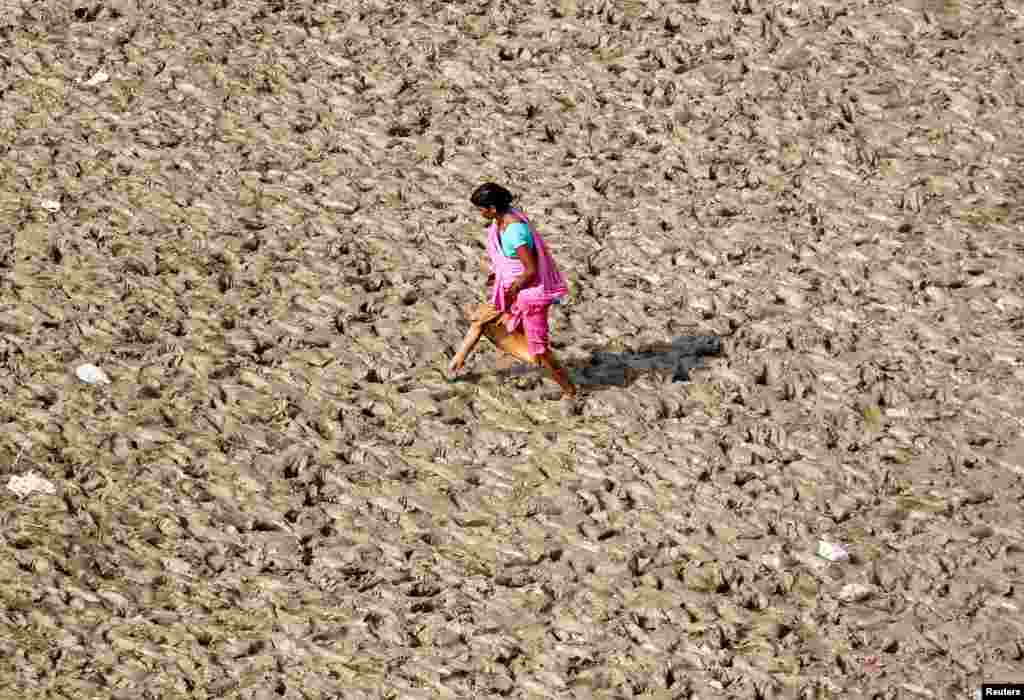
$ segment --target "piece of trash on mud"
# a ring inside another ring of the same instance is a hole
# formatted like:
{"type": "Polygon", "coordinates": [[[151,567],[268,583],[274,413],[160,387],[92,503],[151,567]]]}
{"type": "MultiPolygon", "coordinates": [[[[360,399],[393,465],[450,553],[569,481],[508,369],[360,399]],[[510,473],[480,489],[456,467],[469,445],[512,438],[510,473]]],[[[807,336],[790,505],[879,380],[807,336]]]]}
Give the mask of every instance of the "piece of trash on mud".
{"type": "Polygon", "coordinates": [[[61,205],[59,201],[55,200],[48,199],[44,199],[40,203],[41,208],[52,213],[56,213],[61,209],[61,205]]]}
{"type": "Polygon", "coordinates": [[[825,541],[818,541],[817,554],[826,559],[833,562],[848,560],[850,556],[848,550],[841,544],[830,543],[825,541]]]}
{"type": "Polygon", "coordinates": [[[869,656],[863,659],[863,664],[865,671],[874,674],[878,674],[882,672],[882,664],[881,659],[877,656],[869,656]]]}
{"type": "Polygon", "coordinates": [[[874,596],[877,590],[872,586],[855,583],[846,584],[839,592],[838,597],[842,602],[862,602],[874,596]]]}
{"type": "Polygon", "coordinates": [[[108,81],[110,78],[109,74],[103,71],[99,71],[82,84],[92,87],[108,81]]]}
{"type": "Polygon", "coordinates": [[[15,475],[11,477],[7,484],[7,488],[21,499],[36,492],[51,495],[56,494],[56,488],[54,484],[38,475],[34,471],[30,471],[20,476],[15,475]]]}
{"type": "Polygon", "coordinates": [[[80,380],[89,384],[109,384],[111,381],[108,376],[104,373],[102,369],[91,364],[83,364],[76,369],[76,375],[80,380]]]}

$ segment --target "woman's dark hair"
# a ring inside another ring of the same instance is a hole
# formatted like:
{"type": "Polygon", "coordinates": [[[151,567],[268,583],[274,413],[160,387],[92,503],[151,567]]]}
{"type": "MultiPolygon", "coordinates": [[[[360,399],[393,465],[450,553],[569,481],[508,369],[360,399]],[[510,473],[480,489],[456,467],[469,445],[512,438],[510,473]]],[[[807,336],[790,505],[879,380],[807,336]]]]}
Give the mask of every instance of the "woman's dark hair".
{"type": "Polygon", "coordinates": [[[483,208],[488,208],[493,207],[497,212],[502,213],[507,211],[513,200],[513,196],[506,188],[494,183],[485,183],[475,189],[470,198],[471,203],[475,206],[483,208]]]}

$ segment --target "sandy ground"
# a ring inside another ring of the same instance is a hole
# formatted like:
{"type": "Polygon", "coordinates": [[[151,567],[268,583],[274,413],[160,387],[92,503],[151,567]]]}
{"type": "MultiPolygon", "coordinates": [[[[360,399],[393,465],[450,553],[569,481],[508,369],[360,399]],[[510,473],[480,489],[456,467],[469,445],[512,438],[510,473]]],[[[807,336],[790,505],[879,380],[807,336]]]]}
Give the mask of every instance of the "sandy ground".
{"type": "Polygon", "coordinates": [[[1022,5],[1010,1],[689,2],[190,2],[2,1],[0,35],[0,687],[5,698],[745,698],[967,698],[984,681],[1024,681],[1024,356],[1022,5]],[[460,308],[483,297],[484,230],[467,196],[488,178],[507,185],[541,229],[573,285],[572,302],[552,312],[556,347],[590,393],[576,416],[546,397],[553,385],[532,372],[495,370],[491,350],[472,357],[469,379],[449,385],[440,371],[465,330],[460,308]],[[847,545],[851,559],[832,563],[815,554],[820,540],[847,545]],[[30,494],[3,488],[31,472],[53,487],[30,494]],[[105,370],[112,382],[89,386],[74,374],[87,361],[105,370]]]}

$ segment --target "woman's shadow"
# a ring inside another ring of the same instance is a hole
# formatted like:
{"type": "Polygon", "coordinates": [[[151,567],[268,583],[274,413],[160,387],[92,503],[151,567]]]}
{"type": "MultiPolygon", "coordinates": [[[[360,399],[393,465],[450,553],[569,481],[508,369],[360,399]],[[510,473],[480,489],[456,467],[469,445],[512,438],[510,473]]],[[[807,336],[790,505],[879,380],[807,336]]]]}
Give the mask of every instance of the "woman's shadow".
{"type": "MultiPolygon", "coordinates": [[[[688,381],[690,371],[701,366],[704,357],[719,355],[722,351],[721,337],[712,335],[689,335],[678,337],[671,341],[618,352],[593,351],[589,357],[563,360],[563,364],[569,371],[572,381],[582,388],[593,390],[615,387],[619,388],[628,387],[641,376],[650,374],[671,377],[671,381],[688,381]]],[[[513,378],[526,376],[543,371],[536,367],[521,362],[507,362],[502,364],[511,365],[499,369],[495,374],[513,378]]]]}
{"type": "Polygon", "coordinates": [[[609,387],[628,387],[641,376],[649,374],[671,377],[671,381],[688,381],[690,371],[701,366],[704,357],[719,355],[722,351],[722,342],[718,336],[703,335],[699,336],[680,336],[667,343],[660,343],[620,352],[596,351],[589,358],[565,362],[575,383],[583,387],[594,389],[609,387]]]}

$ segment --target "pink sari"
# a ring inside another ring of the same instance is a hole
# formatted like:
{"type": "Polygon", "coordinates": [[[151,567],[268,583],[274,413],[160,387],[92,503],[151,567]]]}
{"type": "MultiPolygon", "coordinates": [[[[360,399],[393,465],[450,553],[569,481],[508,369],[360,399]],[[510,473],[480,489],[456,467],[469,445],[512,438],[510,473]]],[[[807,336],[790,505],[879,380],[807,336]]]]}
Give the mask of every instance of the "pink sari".
{"type": "Polygon", "coordinates": [[[502,252],[497,223],[489,226],[487,247],[491,262],[491,270],[496,276],[490,302],[500,311],[507,313],[506,330],[512,334],[521,326],[526,334],[530,354],[535,356],[547,352],[548,330],[547,314],[549,306],[568,294],[568,288],[564,277],[559,270],[543,239],[521,211],[509,210],[513,217],[528,226],[534,243],[538,269],[533,285],[520,290],[513,304],[509,305],[506,295],[507,290],[525,268],[518,259],[506,257],[502,252]]]}

